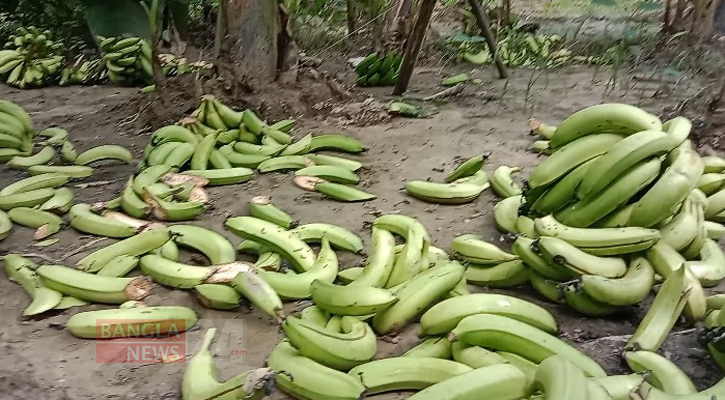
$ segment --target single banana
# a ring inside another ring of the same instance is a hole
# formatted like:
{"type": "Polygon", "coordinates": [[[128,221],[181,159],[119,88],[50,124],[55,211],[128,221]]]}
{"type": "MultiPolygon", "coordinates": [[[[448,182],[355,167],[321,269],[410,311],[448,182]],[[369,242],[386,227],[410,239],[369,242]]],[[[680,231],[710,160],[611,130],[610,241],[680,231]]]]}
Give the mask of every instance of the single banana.
{"type": "Polygon", "coordinates": [[[63,296],[61,300],[55,308],[54,306],[54,310],[64,310],[76,307],[85,306],[91,303],[69,296],[63,296]]]}
{"type": "Polygon", "coordinates": [[[598,377],[606,376],[605,372],[596,362],[580,351],[562,340],[528,324],[504,316],[480,314],[464,318],[449,335],[449,339],[454,342],[459,340],[465,343],[516,354],[536,363],[541,362],[553,355],[561,356],[580,368],[587,376],[598,377]]]}
{"type": "Polygon", "coordinates": [[[70,222],[70,226],[78,231],[95,235],[116,238],[124,238],[132,236],[138,233],[139,229],[133,226],[96,214],[91,209],[91,205],[80,203],[72,206],[69,212],[70,222]]]}
{"type": "Polygon", "coordinates": [[[255,263],[255,267],[262,270],[269,271],[280,271],[282,263],[282,258],[279,254],[272,252],[266,252],[259,255],[257,260],[255,263]]]}
{"type": "Polygon", "coordinates": [[[176,125],[170,125],[157,129],[151,136],[151,146],[158,146],[167,142],[180,142],[189,143],[196,146],[199,142],[198,137],[188,129],[184,127],[176,125]]]}
{"type": "MultiPolygon", "coordinates": [[[[267,156],[274,157],[280,154],[287,146],[276,142],[266,145],[262,145],[254,144],[240,141],[233,144],[233,150],[239,153],[251,155],[262,156],[267,156]]],[[[295,158],[290,158],[290,160],[301,160],[301,157],[293,157],[295,158]]]]}
{"type": "Polygon", "coordinates": [[[288,134],[284,132],[266,126],[262,130],[262,138],[261,140],[262,144],[266,144],[268,142],[273,142],[278,143],[284,145],[288,145],[292,144],[293,138],[288,134]]]}
{"type": "Polygon", "coordinates": [[[147,296],[151,288],[149,281],[144,277],[128,278],[98,276],[58,265],[42,265],[37,269],[37,273],[45,286],[69,296],[88,301],[111,304],[120,304],[129,300],[140,300],[147,296]]]}
{"type": "Polygon", "coordinates": [[[654,284],[654,270],[651,265],[645,258],[640,257],[635,259],[631,262],[627,272],[624,276],[618,279],[614,279],[593,275],[583,275],[581,278],[581,287],[584,292],[597,301],[617,306],[634,305],[644,300],[649,294],[654,284]]]}
{"type": "Polygon", "coordinates": [[[496,203],[494,207],[494,217],[497,227],[501,232],[514,234],[518,233],[516,227],[516,221],[518,217],[518,212],[523,200],[523,196],[519,195],[505,198],[496,203]]]}
{"type": "Polygon", "coordinates": [[[190,161],[190,169],[195,170],[206,170],[209,162],[209,159],[213,150],[215,149],[216,139],[217,136],[216,133],[209,135],[200,140],[194,151],[190,161]]]}
{"type": "Polygon", "coordinates": [[[0,196],[0,210],[10,210],[17,207],[34,207],[47,201],[54,196],[55,190],[51,188],[43,188],[45,189],[40,189],[8,195],[0,196]]]}
{"type": "Polygon", "coordinates": [[[4,211],[0,210],[0,241],[1,241],[7,237],[12,228],[12,222],[8,215],[4,211]]]}
{"type": "Polygon", "coordinates": [[[693,148],[690,142],[686,141],[676,149],[672,151],[668,157],[673,159],[672,163],[657,180],[635,204],[627,225],[634,226],[651,227],[661,222],[671,215],[672,208],[681,203],[690,195],[704,169],[704,165],[701,158],[693,148]]]}
{"type": "Polygon", "coordinates": [[[30,260],[16,254],[6,254],[3,258],[6,274],[8,279],[20,285],[28,294],[31,298],[31,303],[23,310],[23,316],[30,316],[37,315],[57,307],[61,301],[63,296],[60,292],[45,287],[34,270],[37,266],[30,260]]]}
{"type": "Polygon", "coordinates": [[[698,391],[684,372],[671,361],[664,357],[654,352],[648,351],[626,351],[623,356],[629,367],[635,372],[642,373],[646,373],[645,380],[657,388],[668,394],[681,396],[693,394],[698,391]]]}
{"type": "Polygon", "coordinates": [[[577,274],[566,268],[546,260],[540,253],[538,247],[538,242],[532,239],[521,236],[519,236],[512,246],[512,252],[521,258],[524,263],[528,267],[547,278],[559,281],[566,281],[572,279],[577,274]]]}
{"type": "Polygon", "coordinates": [[[37,153],[31,156],[23,157],[16,156],[10,159],[7,163],[8,166],[12,168],[22,169],[26,169],[32,166],[39,165],[45,165],[49,163],[54,159],[56,155],[56,151],[51,147],[45,147],[37,153]]]}
{"type": "Polygon", "coordinates": [[[309,298],[311,295],[311,285],[313,281],[318,280],[331,285],[338,273],[338,260],[327,239],[323,237],[320,251],[312,268],[300,274],[288,274],[277,272],[259,271],[260,276],[272,286],[282,299],[298,299],[309,298]]]}
{"type": "Polygon", "coordinates": [[[711,239],[706,239],[699,254],[699,260],[685,262],[685,266],[700,282],[703,287],[711,287],[715,286],[725,278],[725,255],[717,243],[711,239]]]}
{"type": "Polygon", "coordinates": [[[302,320],[319,327],[325,327],[331,318],[329,313],[316,306],[312,306],[305,308],[299,313],[298,317],[302,320]]]}
{"type": "Polygon", "coordinates": [[[482,155],[478,155],[470,158],[458,166],[446,177],[445,181],[449,183],[457,180],[463,178],[468,177],[481,170],[485,162],[485,157],[482,155]]]}
{"type": "Polygon", "coordinates": [[[243,113],[242,117],[244,126],[252,133],[255,135],[259,135],[262,133],[262,129],[268,125],[251,110],[247,108],[243,113]]]}
{"type": "Polygon", "coordinates": [[[416,180],[406,182],[405,188],[407,193],[413,197],[427,202],[439,204],[464,204],[474,201],[484,189],[488,188],[489,184],[481,185],[466,183],[442,183],[416,180]]]}
{"type": "Polygon", "coordinates": [[[347,169],[353,172],[357,171],[362,168],[363,164],[357,161],[352,160],[340,157],[322,154],[306,154],[305,158],[311,162],[316,165],[328,165],[335,166],[347,169]]]}
{"type": "Polygon", "coordinates": [[[305,243],[320,243],[323,238],[327,238],[332,246],[335,248],[359,254],[364,250],[362,239],[358,235],[351,231],[342,227],[336,225],[323,223],[311,223],[298,226],[289,231],[305,243]]]}
{"type": "Polygon", "coordinates": [[[653,302],[634,333],[626,344],[625,349],[631,349],[655,351],[660,347],[676,322],[685,306],[690,293],[685,274],[685,268],[679,268],[669,275],[660,289],[653,302]]]}
{"type": "Polygon", "coordinates": [[[541,362],[536,371],[534,379],[534,388],[540,390],[545,393],[544,399],[559,400],[594,399],[588,395],[588,387],[584,372],[577,366],[562,356],[552,355],[541,362]]]}
{"type": "Polygon", "coordinates": [[[82,153],[76,158],[75,163],[77,165],[86,165],[103,160],[117,160],[129,164],[133,161],[133,156],[131,152],[123,146],[117,145],[102,145],[89,149],[82,153]]]}
{"type": "Polygon", "coordinates": [[[226,220],[225,225],[236,234],[246,239],[252,240],[261,244],[286,258],[298,271],[303,272],[309,270],[313,265],[316,258],[315,254],[309,246],[296,235],[279,226],[257,218],[241,216],[243,217],[233,217],[226,220]]]}
{"type": "Polygon", "coordinates": [[[172,202],[155,195],[149,191],[147,187],[144,191],[143,197],[144,201],[148,204],[151,210],[151,214],[157,219],[163,221],[187,221],[195,219],[199,215],[204,212],[205,203],[196,201],[180,202],[172,202]]]}
{"type": "Polygon", "coordinates": [[[613,315],[621,312],[621,308],[605,303],[601,302],[584,293],[580,286],[575,283],[564,283],[560,285],[564,301],[568,305],[573,309],[583,315],[589,317],[598,318],[613,315]]]}
{"type": "Polygon", "coordinates": [[[314,185],[314,190],[332,199],[344,202],[362,202],[377,199],[376,195],[357,189],[352,186],[329,182],[323,181],[324,182],[319,182],[314,185]]]}
{"type": "Polygon", "coordinates": [[[679,251],[685,249],[696,237],[702,231],[702,225],[700,227],[698,213],[702,211],[696,209],[701,207],[688,200],[686,200],[678,213],[668,222],[660,228],[661,236],[661,240],[675,249],[679,251]]]}
{"type": "Polygon", "coordinates": [[[333,369],[344,371],[358,366],[370,360],[375,356],[377,349],[377,339],[374,332],[367,324],[354,317],[347,316],[341,318],[341,333],[334,332],[294,317],[288,318],[282,323],[281,327],[290,343],[297,349],[300,354],[333,369]]]}
{"type": "Polygon", "coordinates": [[[650,229],[634,227],[614,228],[602,228],[594,229],[569,227],[557,221],[551,214],[544,217],[535,219],[535,226],[538,233],[542,236],[546,236],[555,237],[563,240],[574,246],[581,248],[602,248],[643,243],[651,243],[656,240],[660,239],[660,232],[654,229],[650,229]]]}
{"type": "Polygon", "coordinates": [[[308,151],[311,153],[323,150],[327,150],[340,151],[350,153],[360,153],[366,150],[365,149],[361,142],[353,138],[347,136],[335,134],[326,134],[313,137],[308,151]]]}
{"type": "Polygon", "coordinates": [[[70,164],[74,164],[76,159],[77,159],[78,155],[77,151],[71,141],[67,140],[62,143],[61,148],[60,154],[61,156],[61,160],[65,163],[70,164]]]}
{"type": "Polygon", "coordinates": [[[272,129],[278,130],[286,133],[293,129],[295,125],[295,120],[289,119],[284,119],[286,120],[281,120],[269,126],[272,129]]]}
{"type": "Polygon", "coordinates": [[[69,181],[69,176],[59,173],[51,173],[47,174],[43,174],[25,178],[4,187],[0,192],[0,197],[42,189],[55,188],[63,185],[69,181]]]}
{"type": "Polygon", "coordinates": [[[36,175],[50,173],[59,173],[64,174],[71,178],[75,178],[79,179],[91,176],[93,172],[92,168],[85,166],[75,166],[77,165],[69,166],[45,165],[36,165],[28,167],[28,172],[31,176],[36,175]]]}
{"type": "Polygon", "coordinates": [[[529,281],[534,290],[550,301],[556,303],[565,304],[566,302],[563,297],[563,292],[561,287],[559,281],[552,280],[534,271],[529,271],[528,275],[529,281]]]}
{"type": "Polygon", "coordinates": [[[527,396],[526,376],[516,367],[506,364],[499,364],[476,369],[460,374],[431,386],[409,397],[412,400],[433,400],[442,399],[461,400],[481,398],[482,392],[487,397],[503,400],[517,400],[527,396]]]}
{"type": "Polygon", "coordinates": [[[438,358],[427,357],[423,358],[399,357],[393,357],[368,362],[351,369],[348,373],[365,385],[368,394],[373,395],[392,391],[421,390],[435,384],[472,370],[471,368],[461,363],[438,358]]]}
{"type": "Polygon", "coordinates": [[[628,135],[638,132],[649,130],[662,131],[662,123],[657,117],[637,107],[625,104],[611,103],[593,106],[583,109],[571,115],[559,124],[551,138],[551,148],[559,148],[566,144],[586,136],[603,132],[618,132],[624,135],[628,135]]]}
{"type": "MultiPolygon", "coordinates": [[[[287,147],[279,154],[283,156],[288,155],[296,155],[307,154],[312,143],[312,135],[308,134],[303,137],[299,140],[287,146],[287,147]]],[[[269,127],[274,130],[273,126],[269,127]]]]}
{"type": "Polygon", "coordinates": [[[717,156],[707,156],[703,157],[703,161],[705,168],[703,173],[720,173],[725,172],[725,159],[721,157],[717,156]]]}
{"type": "Polygon", "coordinates": [[[521,260],[505,261],[495,266],[486,266],[482,267],[472,264],[466,271],[464,275],[468,283],[478,286],[496,288],[508,288],[522,285],[528,281],[528,268],[521,260]]]}
{"type": "Polygon", "coordinates": [[[688,119],[681,116],[677,116],[663,123],[662,128],[667,134],[673,137],[678,145],[687,140],[691,131],[692,126],[692,122],[688,119]]]}
{"type": "Polygon", "coordinates": [[[505,295],[489,293],[478,293],[448,299],[436,304],[423,314],[420,320],[421,335],[436,335],[448,333],[465,317],[476,314],[492,314],[501,315],[524,322],[550,333],[557,333],[558,325],[552,314],[543,308],[525,300],[505,295]]]}
{"type": "Polygon", "coordinates": [[[493,265],[508,261],[513,261],[519,258],[512,254],[506,252],[494,245],[486,242],[481,236],[470,234],[466,234],[455,237],[451,243],[451,248],[453,255],[467,261],[481,265],[493,265]]]}
{"type": "Polygon", "coordinates": [[[518,183],[514,181],[511,175],[520,171],[520,168],[516,167],[512,168],[507,166],[500,166],[495,171],[490,181],[492,190],[501,198],[506,198],[520,195],[522,194],[522,190],[518,183]]]}
{"type": "Polygon", "coordinates": [[[34,229],[36,229],[34,237],[37,241],[43,239],[58,232],[64,224],[63,219],[52,213],[31,208],[23,207],[17,207],[8,211],[8,215],[12,222],[19,225],[34,229]]]}
{"type": "Polygon", "coordinates": [[[565,267],[573,272],[580,274],[598,275],[603,277],[612,278],[616,278],[622,276],[626,273],[627,269],[626,263],[620,258],[606,257],[599,257],[588,254],[580,250],[574,246],[563,240],[553,237],[542,236],[538,240],[537,245],[546,260],[555,264],[565,267]]]}
{"type": "Polygon", "coordinates": [[[68,188],[62,187],[63,188],[56,189],[54,195],[50,199],[43,203],[39,206],[39,210],[46,211],[61,215],[69,211],[73,204],[74,194],[72,190],[68,188]]]}
{"type": "Polygon", "coordinates": [[[540,236],[536,230],[534,220],[525,215],[521,215],[516,219],[515,226],[516,231],[522,236],[534,239],[540,236]]]}
{"type": "Polygon", "coordinates": [[[256,168],[263,162],[271,159],[271,156],[254,154],[246,154],[235,151],[231,144],[220,147],[219,150],[234,167],[256,168]]]}
{"type": "Polygon", "coordinates": [[[267,196],[257,196],[252,198],[249,204],[249,212],[251,216],[273,223],[287,229],[289,229],[297,225],[290,215],[278,207],[271,203],[271,198],[267,196]]]}
{"type": "Polygon", "coordinates": [[[153,279],[156,283],[173,288],[188,289],[192,288],[203,283],[226,283],[225,276],[229,275],[229,271],[221,266],[205,267],[189,265],[170,260],[158,255],[152,254],[141,257],[139,264],[142,272],[153,279]]]}
{"type": "Polygon", "coordinates": [[[278,373],[276,377],[277,387],[284,392],[298,398],[319,399],[358,400],[365,390],[359,379],[327,367],[301,355],[288,341],[283,339],[271,353],[267,360],[268,367],[278,373]]]}
{"type": "Polygon", "coordinates": [[[177,334],[193,328],[197,324],[198,318],[194,310],[185,307],[169,306],[113,309],[83,312],[75,314],[68,319],[66,326],[73,335],[80,338],[93,339],[108,339],[119,338],[132,332],[143,332],[142,327],[146,324],[152,324],[154,335],[169,334],[177,334]]]}
{"type": "Polygon", "coordinates": [[[209,261],[214,265],[229,263],[236,261],[236,251],[231,243],[222,235],[212,230],[194,225],[189,225],[180,224],[176,225],[171,225],[168,229],[172,236],[173,242],[185,247],[191,248],[204,254],[209,261]]]}
{"type": "Polygon", "coordinates": [[[191,159],[195,153],[195,149],[198,144],[194,144],[186,142],[181,142],[170,152],[168,156],[164,159],[163,164],[169,166],[172,170],[177,171],[186,165],[191,159]]]}
{"type": "Polygon", "coordinates": [[[340,315],[361,316],[373,314],[398,301],[398,298],[386,290],[372,287],[362,286],[340,286],[316,280],[311,283],[310,289],[312,298],[317,306],[333,314],[340,315]]]}
{"type": "Polygon", "coordinates": [[[131,271],[137,267],[139,263],[139,258],[127,255],[122,255],[113,259],[100,270],[96,274],[100,276],[117,277],[124,277],[131,271]]]}
{"type": "Polygon", "coordinates": [[[360,286],[383,287],[388,281],[394,265],[395,257],[395,240],[392,234],[388,231],[384,229],[372,227],[372,241],[370,255],[366,261],[364,268],[361,269],[360,274],[349,284],[352,286],[360,286]]]}
{"type": "Polygon", "coordinates": [[[395,295],[399,300],[377,312],[373,319],[373,327],[378,334],[386,334],[400,330],[436,300],[453,289],[463,276],[464,268],[461,264],[453,261],[440,264],[417,275],[408,281],[403,288],[397,291],[395,295]]]}
{"type": "Polygon", "coordinates": [[[328,165],[313,165],[298,170],[295,172],[295,176],[310,176],[319,177],[330,182],[345,184],[357,184],[359,181],[359,176],[355,173],[345,168],[328,165]]]}
{"type": "Polygon", "coordinates": [[[492,365],[505,364],[509,362],[497,353],[483,348],[479,346],[470,345],[460,342],[454,342],[451,347],[452,359],[475,369],[492,365]]]}
{"type": "Polygon", "coordinates": [[[697,182],[697,188],[707,195],[711,195],[721,190],[725,184],[725,174],[721,173],[706,173],[699,178],[697,182]]]}
{"type": "Polygon", "coordinates": [[[634,392],[644,381],[644,377],[640,374],[621,375],[614,375],[603,377],[589,378],[589,380],[593,381],[604,387],[607,392],[610,396],[612,400],[630,400],[630,393],[634,392]]]}
{"type": "Polygon", "coordinates": [[[450,359],[452,355],[452,343],[444,336],[440,336],[438,337],[431,337],[424,340],[402,354],[402,357],[417,358],[427,358],[450,359]]]}
{"type": "Polygon", "coordinates": [[[193,287],[194,293],[201,304],[208,308],[222,310],[230,310],[238,307],[241,300],[241,295],[232,287],[220,284],[201,284],[193,287]]]}
{"type": "Polygon", "coordinates": [[[93,252],[77,262],[76,268],[82,271],[89,272],[95,272],[99,270],[116,257],[123,255],[139,256],[154,250],[164,245],[171,237],[170,232],[166,229],[156,229],[145,231],[133,236],[93,252]]]}
{"type": "Polygon", "coordinates": [[[225,265],[233,266],[238,272],[235,277],[231,280],[231,286],[261,310],[274,318],[278,324],[285,318],[282,302],[279,296],[269,284],[259,276],[254,265],[243,262],[235,262],[235,263],[225,265]]]}
{"type": "Polygon", "coordinates": [[[249,180],[254,172],[251,169],[242,167],[235,167],[235,168],[211,170],[189,170],[182,173],[185,175],[192,175],[196,177],[200,177],[208,180],[208,186],[214,186],[236,184],[245,182],[249,180]]]}
{"type": "Polygon", "coordinates": [[[580,165],[568,173],[554,184],[532,204],[531,209],[539,215],[546,215],[557,211],[568,205],[575,197],[577,189],[592,164],[602,156],[597,156],[580,165]]]}

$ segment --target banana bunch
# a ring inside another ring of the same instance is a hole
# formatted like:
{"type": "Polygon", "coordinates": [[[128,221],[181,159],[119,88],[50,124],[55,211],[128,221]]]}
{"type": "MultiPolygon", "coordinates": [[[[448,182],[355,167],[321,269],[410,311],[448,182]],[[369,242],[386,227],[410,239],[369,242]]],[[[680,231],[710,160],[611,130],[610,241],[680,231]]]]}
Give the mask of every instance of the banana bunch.
{"type": "Polygon", "coordinates": [[[159,54],[159,60],[162,66],[162,70],[166,76],[179,76],[187,73],[196,72],[200,70],[213,68],[213,64],[206,61],[188,62],[186,58],[181,58],[171,54],[159,54]]]}
{"type": "Polygon", "coordinates": [[[63,65],[63,58],[59,53],[63,50],[63,45],[52,40],[52,35],[50,31],[40,31],[35,27],[31,26],[26,28],[18,28],[16,34],[9,37],[9,41],[4,45],[4,50],[0,51],[0,76],[6,76],[5,80],[7,84],[21,88],[40,87],[54,82],[63,65]]]}
{"type": "Polygon", "coordinates": [[[402,55],[391,51],[382,57],[377,53],[373,53],[364,58],[360,63],[354,67],[358,77],[356,82],[358,86],[389,86],[393,85],[397,82],[399,69],[402,62],[402,55]]]}
{"type": "Polygon", "coordinates": [[[137,37],[98,37],[99,47],[103,55],[108,78],[113,84],[133,85],[139,83],[150,84],[153,78],[152,55],[152,50],[149,44],[145,39],[137,37]]]}
{"type": "Polygon", "coordinates": [[[58,84],[62,86],[78,84],[97,84],[103,82],[107,79],[107,71],[104,61],[100,59],[89,60],[83,61],[79,58],[74,64],[66,66],[61,72],[61,76],[58,84]]]}
{"type": "MultiPolygon", "coordinates": [[[[501,58],[508,67],[515,68],[525,66],[531,66],[538,67],[542,66],[551,67],[561,65],[570,60],[570,52],[566,49],[559,49],[562,38],[557,35],[535,34],[514,29],[504,29],[498,36],[497,48],[501,58]]],[[[461,59],[473,64],[480,65],[493,63],[493,58],[488,48],[480,45],[480,43],[468,40],[460,42],[454,37],[449,39],[449,46],[455,46],[461,59]]]]}
{"type": "Polygon", "coordinates": [[[446,183],[417,180],[406,182],[405,188],[407,193],[411,196],[427,202],[442,204],[459,204],[468,203],[474,201],[484,190],[490,186],[487,175],[482,169],[484,162],[484,156],[479,155],[470,158],[460,165],[455,168],[446,178],[446,183]]]}

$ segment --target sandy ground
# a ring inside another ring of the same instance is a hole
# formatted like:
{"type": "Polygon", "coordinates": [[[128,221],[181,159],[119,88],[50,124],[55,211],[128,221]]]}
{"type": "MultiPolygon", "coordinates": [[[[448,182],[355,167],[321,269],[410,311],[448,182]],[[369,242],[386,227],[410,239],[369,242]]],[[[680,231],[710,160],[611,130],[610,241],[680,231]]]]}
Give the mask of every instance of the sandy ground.
{"type": "MultiPolygon", "coordinates": [[[[370,231],[369,225],[378,213],[401,213],[417,217],[430,231],[434,245],[446,249],[454,236],[465,233],[477,233],[505,247],[509,244],[494,228],[492,211],[497,197],[488,190],[472,204],[456,206],[436,206],[408,198],[401,190],[406,179],[439,179],[460,160],[481,153],[490,155],[486,170],[491,172],[499,165],[523,166],[524,177],[538,161],[538,156],[527,150],[534,138],[528,136],[527,119],[532,115],[555,124],[576,110],[606,100],[638,104],[656,114],[697,91],[697,84],[686,77],[675,94],[653,97],[662,87],[641,83],[626,92],[618,91],[605,98],[601,72],[595,80],[593,70],[573,67],[542,75],[530,90],[529,101],[524,104],[531,71],[516,71],[508,84],[494,79],[492,70],[471,71],[484,82],[481,86],[470,85],[463,95],[446,104],[437,104],[434,115],[426,119],[397,119],[364,128],[334,126],[335,116],[301,119],[297,136],[310,132],[342,132],[360,139],[370,150],[356,158],[366,164],[361,176],[367,191],[377,194],[379,199],[362,204],[341,204],[302,191],[292,185],[290,174],[256,175],[249,184],[211,189],[213,207],[194,222],[222,233],[236,244],[241,240],[223,229],[223,221],[229,216],[246,214],[246,203],[255,195],[271,195],[275,203],[303,222],[332,222],[360,233],[368,247],[370,231]]],[[[107,364],[95,362],[95,342],[77,339],[62,329],[67,317],[78,311],[103,308],[97,305],[74,309],[35,320],[21,320],[21,311],[29,301],[22,289],[5,279],[0,279],[0,352],[0,398],[93,399],[178,399],[184,364],[107,364]]],[[[138,133],[129,119],[127,103],[136,101],[136,90],[111,87],[59,88],[19,91],[0,86],[0,98],[12,99],[28,109],[39,129],[55,124],[67,129],[79,150],[110,142],[127,146],[139,157],[149,135],[138,133]]],[[[200,306],[188,293],[158,287],[148,299],[149,304],[183,305],[195,308],[202,320],[201,327],[223,324],[232,341],[228,348],[247,351],[244,359],[226,357],[223,350],[218,351],[219,376],[224,379],[244,370],[262,366],[266,357],[282,336],[271,320],[258,311],[243,308],[231,312],[211,311],[200,306]]],[[[553,311],[561,324],[561,335],[594,357],[611,373],[627,372],[618,355],[626,338],[635,328],[644,311],[635,307],[615,319],[586,319],[563,307],[545,302],[527,287],[499,291],[530,299],[553,311]]],[[[721,373],[695,341],[695,332],[679,324],[664,346],[664,352],[679,364],[702,389],[721,377],[721,373]]],[[[57,235],[61,242],[43,250],[32,246],[32,231],[18,226],[0,246],[1,252],[36,253],[54,261],[95,239],[66,229],[57,235]]],[[[134,167],[111,165],[98,167],[94,175],[81,183],[108,181],[101,186],[76,189],[78,202],[104,201],[116,197],[134,167]]],[[[414,78],[409,95],[431,94],[437,90],[441,77],[459,72],[421,68],[414,78]]],[[[417,326],[409,326],[397,344],[380,341],[378,357],[400,354],[417,342],[417,326]]],[[[19,179],[21,174],[0,165],[0,187],[19,179]]],[[[95,248],[108,245],[109,240],[61,261],[69,266],[95,248]]],[[[355,266],[361,260],[351,255],[340,253],[342,267],[355,266]]],[[[204,331],[198,329],[189,333],[189,354],[204,331]]],[[[376,89],[373,94],[383,102],[388,92],[376,89]]],[[[291,303],[286,307],[289,314],[299,305],[291,303]]],[[[277,392],[272,398],[286,398],[277,392]]]]}

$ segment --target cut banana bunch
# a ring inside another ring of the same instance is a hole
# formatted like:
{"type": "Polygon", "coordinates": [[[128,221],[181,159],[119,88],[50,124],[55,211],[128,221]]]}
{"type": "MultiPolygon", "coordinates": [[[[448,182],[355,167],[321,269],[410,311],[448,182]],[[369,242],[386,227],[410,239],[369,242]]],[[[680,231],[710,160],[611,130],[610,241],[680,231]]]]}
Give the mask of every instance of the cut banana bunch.
{"type": "Polygon", "coordinates": [[[492,190],[501,198],[506,198],[521,195],[522,193],[522,188],[513,179],[511,175],[520,171],[520,168],[516,167],[512,168],[507,166],[500,166],[495,171],[490,181],[492,190]]]}
{"type": "Polygon", "coordinates": [[[45,287],[34,270],[37,266],[30,260],[15,254],[6,254],[3,258],[5,268],[5,272],[9,280],[13,281],[22,287],[32,299],[31,303],[24,309],[23,316],[30,316],[37,315],[52,309],[58,306],[62,299],[62,294],[55,290],[45,287]]]}
{"type": "Polygon", "coordinates": [[[458,362],[438,358],[426,357],[413,358],[409,357],[393,357],[368,362],[351,369],[348,374],[359,380],[367,388],[367,392],[371,395],[394,391],[421,390],[435,384],[472,370],[471,368],[458,362]]]}
{"type": "Polygon", "coordinates": [[[212,353],[209,349],[216,333],[216,328],[210,328],[205,332],[200,349],[189,361],[183,376],[181,391],[183,400],[207,400],[223,398],[234,398],[255,399],[263,397],[265,393],[264,389],[267,381],[274,378],[274,374],[269,369],[263,368],[248,371],[233,377],[223,383],[218,381],[216,368],[214,364],[212,353]]]}
{"type": "Polygon", "coordinates": [[[530,325],[504,316],[480,314],[464,318],[449,335],[449,339],[483,347],[517,354],[538,364],[552,355],[558,355],[568,360],[581,369],[587,376],[598,377],[606,376],[605,372],[596,362],[580,351],[563,341],[541,330],[530,325]]]}
{"type": "Polygon", "coordinates": [[[423,314],[420,320],[421,335],[437,335],[449,333],[465,317],[476,314],[492,314],[501,315],[521,321],[553,334],[558,331],[558,324],[551,313],[539,306],[527,301],[510,296],[488,293],[476,293],[447,299],[435,305],[423,314]]]}
{"type": "Polygon", "coordinates": [[[73,335],[80,338],[97,339],[110,339],[123,337],[124,332],[142,332],[141,327],[145,324],[153,324],[155,333],[162,334],[172,332],[183,332],[194,327],[198,320],[196,313],[191,309],[185,307],[171,306],[162,306],[158,307],[134,307],[83,312],[74,315],[69,318],[66,325],[73,335]],[[109,331],[99,329],[100,323],[109,325],[109,331]],[[103,332],[114,332],[110,337],[103,336],[103,332]],[[118,322],[109,322],[114,320],[118,322]],[[118,326],[121,325],[124,329],[118,326]]]}
{"type": "Polygon", "coordinates": [[[267,362],[269,368],[277,373],[276,379],[277,387],[282,391],[295,397],[304,398],[333,398],[343,400],[358,400],[365,389],[359,379],[320,364],[300,354],[287,340],[282,340],[268,357],[267,362]]]}
{"type": "Polygon", "coordinates": [[[367,324],[354,317],[346,316],[341,318],[341,333],[335,332],[293,317],[288,318],[282,323],[282,328],[288,340],[298,351],[302,355],[331,368],[343,371],[349,370],[370,360],[375,356],[377,349],[377,339],[375,334],[367,324]]]}
{"type": "Polygon", "coordinates": [[[507,253],[496,246],[492,244],[485,242],[481,236],[470,234],[467,234],[456,237],[451,243],[451,248],[453,255],[467,261],[481,265],[494,265],[503,262],[517,260],[517,256],[507,253]]]}

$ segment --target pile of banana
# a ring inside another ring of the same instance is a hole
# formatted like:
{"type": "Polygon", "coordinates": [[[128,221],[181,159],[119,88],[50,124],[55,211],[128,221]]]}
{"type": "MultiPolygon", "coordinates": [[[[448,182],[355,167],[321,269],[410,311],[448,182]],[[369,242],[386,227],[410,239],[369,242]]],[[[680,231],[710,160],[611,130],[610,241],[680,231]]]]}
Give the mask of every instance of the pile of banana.
{"type": "Polygon", "coordinates": [[[397,82],[399,69],[402,62],[402,55],[391,51],[385,57],[380,57],[377,52],[369,55],[363,59],[360,63],[355,66],[355,70],[358,76],[356,82],[358,86],[389,86],[393,85],[397,82]]]}
{"type": "Polygon", "coordinates": [[[151,47],[145,39],[138,37],[98,37],[99,47],[103,55],[108,78],[113,84],[131,85],[139,83],[144,83],[148,84],[153,80],[152,51],[151,47]]]}
{"type": "Polygon", "coordinates": [[[295,171],[294,183],[302,189],[321,193],[327,197],[340,201],[353,202],[373,200],[376,196],[356,188],[361,178],[355,173],[363,166],[359,162],[345,158],[317,153],[326,150],[356,154],[364,151],[363,145],[353,138],[338,134],[306,135],[295,141],[289,132],[294,128],[294,120],[282,120],[270,125],[265,122],[251,110],[237,111],[233,110],[211,95],[204,95],[200,107],[177,124],[163,127],[153,133],[150,144],[146,147],[140,169],[164,166],[176,171],[190,169],[183,173],[205,177],[214,185],[238,183],[250,178],[254,169],[261,173],[295,171]]]}
{"type": "Polygon", "coordinates": [[[55,81],[62,67],[63,57],[58,55],[63,47],[61,43],[56,42],[51,39],[51,32],[47,30],[42,32],[33,26],[26,28],[22,27],[17,30],[16,35],[11,35],[8,41],[0,52],[0,77],[3,77],[8,85],[24,88],[45,86],[55,81]]]}
{"type": "MultiPolygon", "coordinates": [[[[506,29],[499,37],[497,48],[501,58],[506,65],[512,68],[527,66],[537,67],[542,66],[550,67],[559,66],[571,60],[571,53],[566,49],[552,50],[559,46],[562,38],[557,35],[534,34],[514,29],[506,29]]],[[[480,47],[481,43],[474,43],[467,41],[459,44],[457,49],[462,59],[473,64],[480,65],[493,63],[493,57],[487,46],[480,47]],[[481,49],[475,52],[476,47],[481,49]]]]}
{"type": "Polygon", "coordinates": [[[95,84],[103,82],[107,80],[107,71],[104,60],[98,59],[83,61],[79,58],[74,64],[66,66],[61,72],[61,76],[58,85],[63,86],[77,84],[95,84]]]}
{"type": "MultiPolygon", "coordinates": [[[[549,142],[538,146],[551,154],[531,172],[524,188],[508,177],[500,180],[511,185],[506,191],[496,191],[503,199],[495,207],[494,218],[501,231],[518,235],[510,254],[500,255],[499,260],[503,263],[516,259],[530,269],[528,278],[535,289],[551,301],[564,302],[585,315],[598,316],[617,314],[623,307],[637,304],[647,297],[656,281],[669,277],[683,265],[689,286],[685,314],[692,321],[702,320],[707,312],[703,287],[713,287],[725,278],[725,256],[716,241],[725,234],[725,226],[720,224],[725,207],[722,174],[725,169],[725,160],[718,157],[699,157],[688,138],[692,124],[686,118],[677,117],[662,124],[658,118],[636,107],[623,104],[603,104],[582,110],[570,116],[557,127],[534,121],[532,128],[549,142]]],[[[459,250],[463,257],[475,263],[484,244],[476,242],[476,246],[459,250]]]]}
{"type": "Polygon", "coordinates": [[[188,62],[187,58],[181,58],[171,54],[161,54],[158,56],[165,76],[178,76],[186,73],[199,71],[200,70],[213,68],[213,64],[206,61],[188,62]]]}

